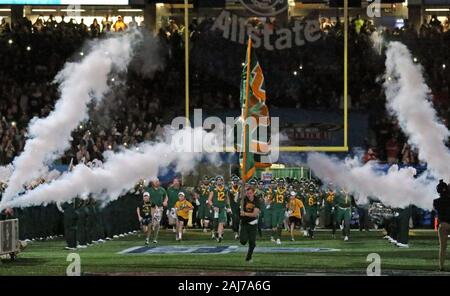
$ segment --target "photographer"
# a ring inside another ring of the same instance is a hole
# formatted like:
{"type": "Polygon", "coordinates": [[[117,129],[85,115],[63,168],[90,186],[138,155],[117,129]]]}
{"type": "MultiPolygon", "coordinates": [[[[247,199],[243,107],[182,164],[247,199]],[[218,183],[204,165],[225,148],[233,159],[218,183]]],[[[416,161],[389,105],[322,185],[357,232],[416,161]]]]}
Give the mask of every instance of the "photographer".
{"type": "Polygon", "coordinates": [[[439,198],[433,201],[433,207],[436,212],[439,221],[439,225],[438,232],[440,246],[439,259],[439,270],[442,271],[444,270],[444,265],[446,253],[448,235],[450,234],[450,203],[449,188],[447,184],[442,180],[440,180],[438,185],[437,185],[436,189],[440,196],[439,198]]]}

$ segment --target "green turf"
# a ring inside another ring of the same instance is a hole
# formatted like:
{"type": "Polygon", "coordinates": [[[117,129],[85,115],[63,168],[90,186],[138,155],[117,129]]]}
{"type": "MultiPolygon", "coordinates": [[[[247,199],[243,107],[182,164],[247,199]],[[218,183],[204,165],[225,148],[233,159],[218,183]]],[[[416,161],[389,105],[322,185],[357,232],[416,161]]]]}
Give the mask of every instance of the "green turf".
{"type": "MultiPolygon", "coordinates": [[[[353,231],[349,242],[344,242],[340,238],[332,239],[329,232],[318,232],[314,240],[307,239],[299,235],[296,242],[289,242],[286,232],[282,247],[319,247],[341,249],[337,252],[321,253],[295,253],[255,254],[253,263],[246,263],[244,259],[245,253],[187,255],[173,254],[156,255],[144,254],[116,254],[122,250],[135,246],[143,245],[143,238],[134,235],[76,251],[67,251],[63,249],[66,243],[62,240],[56,240],[30,243],[14,262],[3,260],[0,266],[0,275],[65,275],[66,269],[69,263],[66,259],[68,253],[75,252],[81,256],[81,273],[122,273],[200,271],[204,272],[221,271],[294,272],[309,272],[307,271],[364,273],[369,263],[365,261],[369,253],[378,253],[381,257],[381,270],[426,271],[436,271],[438,262],[438,242],[436,232],[431,231],[412,231],[409,249],[399,249],[381,238],[383,234],[379,231],[368,232],[370,233],[353,231]]],[[[218,243],[211,240],[209,234],[189,231],[185,235],[181,245],[206,245],[214,246],[218,243]]],[[[174,234],[170,231],[162,231],[159,245],[180,245],[174,239],[174,234]]],[[[238,245],[231,232],[227,232],[222,245],[238,245]]],[[[266,246],[275,246],[266,235],[262,239],[258,239],[257,245],[261,247],[266,246]]]]}

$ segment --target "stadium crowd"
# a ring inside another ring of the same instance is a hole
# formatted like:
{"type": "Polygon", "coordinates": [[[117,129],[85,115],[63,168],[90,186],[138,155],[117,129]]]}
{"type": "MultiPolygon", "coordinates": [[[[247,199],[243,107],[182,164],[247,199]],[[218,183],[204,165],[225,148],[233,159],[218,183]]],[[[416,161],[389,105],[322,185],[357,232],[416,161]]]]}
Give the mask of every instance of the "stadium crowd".
{"type": "MultiPolygon", "coordinates": [[[[87,39],[100,38],[111,31],[122,31],[134,26],[139,27],[135,20],[127,25],[120,19],[114,24],[105,17],[100,23],[95,19],[93,24],[76,23],[72,18],[67,23],[64,18],[58,23],[51,17],[46,20],[38,18],[33,25],[27,18],[11,26],[3,20],[0,26],[0,59],[2,63],[0,74],[2,104],[0,108],[0,164],[7,164],[22,150],[26,136],[26,127],[31,118],[45,116],[51,111],[58,96],[57,84],[50,83],[67,60],[79,59],[82,54],[82,44],[87,39]]],[[[126,87],[120,86],[114,90],[114,110],[109,106],[93,115],[91,120],[75,131],[72,149],[67,152],[62,162],[68,164],[73,157],[76,161],[102,158],[101,152],[123,145],[127,146],[143,140],[153,139],[162,133],[162,126],[175,116],[183,114],[183,94],[179,91],[184,85],[183,28],[172,20],[157,32],[165,65],[150,76],[129,70],[126,87]]],[[[289,49],[269,51],[260,48],[257,52],[264,71],[270,107],[301,108],[319,110],[336,110],[342,107],[342,24],[323,18],[320,22],[322,38],[318,41],[289,49]]],[[[376,158],[383,161],[411,164],[417,163],[416,153],[408,146],[396,122],[386,114],[383,92],[377,78],[384,70],[384,58],[374,50],[369,36],[376,30],[370,20],[363,20],[358,17],[351,21],[349,56],[349,82],[350,110],[369,112],[370,131],[366,143],[366,159],[376,158]]],[[[190,26],[191,50],[191,106],[207,109],[238,109],[240,73],[244,55],[244,46],[222,38],[221,32],[211,30],[214,18],[207,18],[201,21],[194,19],[190,26]]],[[[444,122],[448,122],[449,110],[449,42],[450,35],[448,19],[442,23],[433,17],[422,25],[419,32],[415,32],[406,21],[404,28],[385,29],[383,33],[385,39],[402,41],[411,49],[418,62],[422,64],[438,111],[444,122]]],[[[262,23],[257,20],[250,20],[257,29],[269,25],[277,30],[277,23],[262,23]]]]}

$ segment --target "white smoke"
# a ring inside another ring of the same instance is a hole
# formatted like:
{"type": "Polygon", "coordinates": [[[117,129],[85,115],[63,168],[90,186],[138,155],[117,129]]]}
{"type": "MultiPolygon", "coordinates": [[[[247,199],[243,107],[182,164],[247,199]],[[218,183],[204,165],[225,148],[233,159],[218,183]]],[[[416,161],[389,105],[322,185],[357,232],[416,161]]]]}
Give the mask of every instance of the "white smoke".
{"type": "Polygon", "coordinates": [[[144,143],[138,146],[116,153],[109,151],[104,153],[105,161],[101,167],[94,166],[91,168],[83,164],[76,165],[72,171],[64,174],[59,178],[48,184],[44,184],[11,201],[2,204],[0,208],[17,207],[26,207],[36,205],[43,205],[54,202],[64,202],[78,196],[82,197],[91,194],[98,200],[110,201],[115,199],[129,191],[142,179],[149,180],[158,176],[160,171],[172,166],[177,173],[184,173],[193,170],[196,164],[206,157],[208,162],[217,165],[221,165],[217,153],[204,153],[191,151],[204,151],[206,143],[212,143],[217,142],[215,134],[206,132],[200,128],[193,129],[188,128],[171,134],[163,142],[155,143],[144,143]]]}
{"type": "Polygon", "coordinates": [[[448,149],[445,144],[450,134],[448,130],[445,126],[438,118],[430,100],[430,90],[424,80],[421,66],[413,63],[411,55],[406,46],[399,42],[390,42],[387,47],[386,56],[386,70],[384,87],[387,101],[387,108],[390,113],[396,116],[403,131],[409,138],[409,143],[418,149],[418,155],[420,160],[427,162],[427,167],[435,177],[444,179],[450,182],[450,154],[448,149]]]}
{"type": "Polygon", "coordinates": [[[415,178],[416,170],[410,167],[406,168],[399,168],[395,165],[390,168],[387,173],[376,172],[376,163],[370,162],[360,166],[356,161],[351,160],[345,164],[337,159],[329,157],[323,154],[313,153],[308,154],[307,164],[313,171],[316,176],[325,182],[330,182],[354,194],[356,200],[364,203],[368,196],[377,198],[383,203],[388,206],[395,207],[404,207],[412,204],[424,209],[431,209],[433,199],[437,197],[432,182],[426,179],[426,175],[415,178]]]}
{"type": "Polygon", "coordinates": [[[7,183],[11,176],[13,172],[13,167],[11,164],[6,166],[0,167],[0,183],[7,183]]]}
{"type": "Polygon", "coordinates": [[[131,59],[133,50],[133,42],[139,38],[141,33],[135,32],[119,35],[91,44],[92,51],[88,54],[78,63],[67,63],[54,80],[59,83],[60,98],[56,103],[54,110],[45,118],[33,118],[28,127],[29,138],[25,144],[24,151],[13,160],[14,169],[3,197],[2,204],[14,198],[26,183],[41,176],[46,165],[58,158],[64,151],[70,147],[71,133],[77,126],[81,122],[88,118],[88,105],[94,101],[100,101],[109,89],[109,76],[112,71],[125,71],[131,59]]]}
{"type": "Polygon", "coordinates": [[[381,55],[383,50],[384,42],[383,33],[384,29],[383,27],[379,27],[378,29],[373,32],[372,33],[370,37],[371,43],[372,41],[373,49],[378,53],[376,54],[381,55]]]}

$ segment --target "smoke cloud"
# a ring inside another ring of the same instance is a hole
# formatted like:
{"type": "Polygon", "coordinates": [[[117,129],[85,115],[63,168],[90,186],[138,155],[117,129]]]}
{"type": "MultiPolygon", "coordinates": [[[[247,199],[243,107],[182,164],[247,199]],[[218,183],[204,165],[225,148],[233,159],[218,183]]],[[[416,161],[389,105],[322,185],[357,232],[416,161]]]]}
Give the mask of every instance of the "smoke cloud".
{"type": "Polygon", "coordinates": [[[64,151],[70,147],[71,133],[77,126],[81,122],[88,118],[88,105],[92,102],[99,102],[109,90],[109,75],[114,71],[122,72],[126,70],[132,56],[134,43],[139,39],[140,33],[135,31],[120,35],[89,44],[92,50],[79,62],[68,62],[55,78],[55,82],[59,83],[60,98],[56,103],[54,110],[45,118],[33,118],[28,127],[29,138],[25,144],[24,151],[13,160],[14,170],[9,180],[8,186],[3,196],[2,204],[12,199],[21,191],[24,184],[42,175],[46,165],[58,158],[64,151]]]}
{"type": "Polygon", "coordinates": [[[422,68],[419,64],[414,64],[412,59],[411,54],[405,45],[399,42],[390,42],[387,47],[386,56],[386,72],[384,85],[387,102],[387,108],[390,113],[396,116],[403,131],[409,138],[409,143],[414,147],[418,148],[418,155],[420,160],[427,162],[428,168],[435,177],[450,181],[450,154],[448,149],[445,144],[450,134],[445,125],[439,120],[430,100],[430,90],[426,84],[422,72],[422,68]]]}
{"type": "Polygon", "coordinates": [[[437,197],[431,181],[426,179],[426,174],[415,179],[416,169],[409,167],[400,169],[395,165],[391,167],[387,173],[376,172],[376,163],[372,162],[362,165],[354,159],[349,159],[345,164],[337,159],[329,157],[323,154],[312,153],[308,155],[307,164],[319,178],[325,182],[330,182],[351,192],[359,203],[364,203],[368,197],[373,197],[377,198],[383,203],[388,206],[395,207],[404,207],[412,204],[424,209],[431,209],[432,205],[432,200],[437,197]]]}
{"type": "Polygon", "coordinates": [[[217,153],[203,153],[194,151],[212,151],[211,147],[204,147],[217,143],[217,135],[206,132],[200,128],[193,129],[188,128],[177,132],[168,131],[165,141],[157,143],[144,143],[135,147],[115,153],[109,151],[104,153],[105,161],[101,167],[95,166],[91,168],[83,164],[76,165],[71,172],[65,173],[60,177],[52,182],[38,187],[13,200],[2,204],[1,208],[16,207],[26,207],[36,205],[43,205],[53,202],[63,202],[68,201],[77,196],[81,197],[92,194],[94,198],[108,202],[116,199],[130,190],[142,179],[150,180],[158,176],[159,172],[172,165],[177,173],[185,173],[194,169],[196,164],[205,159],[215,165],[221,165],[217,153]]]}

